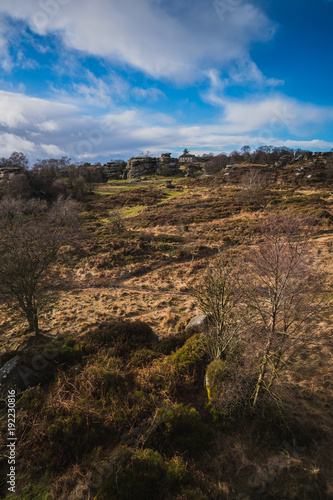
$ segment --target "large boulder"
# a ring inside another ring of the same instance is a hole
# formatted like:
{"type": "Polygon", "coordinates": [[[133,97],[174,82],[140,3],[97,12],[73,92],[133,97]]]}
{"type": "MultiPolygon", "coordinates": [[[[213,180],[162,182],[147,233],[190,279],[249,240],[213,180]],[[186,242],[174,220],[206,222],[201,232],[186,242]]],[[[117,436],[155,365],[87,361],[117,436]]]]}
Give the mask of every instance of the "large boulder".
{"type": "Polygon", "coordinates": [[[43,365],[44,361],[41,357],[36,356],[33,360],[34,367],[27,365],[26,360],[22,361],[22,355],[17,355],[9,360],[0,370],[0,396],[5,397],[9,390],[15,389],[16,392],[21,392],[31,386],[35,386],[44,381],[46,370],[46,366],[43,365]]]}
{"type": "Polygon", "coordinates": [[[69,367],[81,362],[83,353],[81,347],[78,341],[70,336],[63,335],[55,339],[44,337],[41,341],[21,350],[17,350],[2,356],[3,362],[12,354],[12,357],[0,368],[0,396],[7,394],[8,390],[13,389],[20,392],[30,387],[49,382],[53,377],[60,365],[63,367],[69,367]]]}

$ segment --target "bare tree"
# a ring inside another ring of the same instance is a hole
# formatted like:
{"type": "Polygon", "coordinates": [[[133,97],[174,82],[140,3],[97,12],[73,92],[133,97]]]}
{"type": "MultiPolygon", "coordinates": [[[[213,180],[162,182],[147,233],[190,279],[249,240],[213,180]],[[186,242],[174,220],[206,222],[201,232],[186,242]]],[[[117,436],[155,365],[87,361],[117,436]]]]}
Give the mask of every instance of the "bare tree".
{"type": "Polygon", "coordinates": [[[208,331],[208,348],[211,359],[217,359],[221,358],[226,349],[231,347],[234,343],[238,341],[243,323],[241,314],[237,306],[239,300],[237,272],[237,266],[233,264],[232,256],[223,256],[221,255],[216,263],[208,267],[204,277],[198,286],[192,288],[192,294],[196,299],[203,313],[207,315],[209,320],[208,331]]]}
{"type": "Polygon", "coordinates": [[[22,173],[28,168],[29,162],[27,158],[23,153],[14,151],[9,158],[1,158],[0,161],[0,167],[3,167],[9,170],[16,169],[22,173]]]}
{"type": "Polygon", "coordinates": [[[324,285],[323,275],[316,269],[313,259],[309,242],[312,224],[309,219],[287,215],[278,214],[270,217],[259,226],[262,241],[247,252],[243,267],[244,271],[242,278],[243,295],[248,305],[254,314],[255,322],[254,327],[256,332],[260,355],[260,366],[257,382],[253,396],[253,405],[256,406],[260,390],[265,389],[270,392],[273,384],[279,374],[290,362],[292,358],[298,350],[303,349],[310,344],[314,337],[315,325],[323,305],[322,293],[324,285]]]}
{"type": "Polygon", "coordinates": [[[113,210],[109,216],[110,228],[113,233],[117,234],[121,234],[126,232],[126,221],[124,217],[121,212],[121,211],[117,210],[113,210]]]}
{"type": "Polygon", "coordinates": [[[252,168],[242,176],[241,181],[241,185],[244,190],[240,192],[241,197],[245,198],[248,203],[256,203],[261,204],[264,202],[265,198],[264,194],[267,187],[268,181],[268,177],[266,173],[261,172],[257,169],[252,168]]]}
{"type": "Polygon", "coordinates": [[[32,189],[29,183],[28,178],[26,174],[22,173],[23,174],[12,174],[6,175],[0,183],[0,196],[19,197],[25,198],[27,199],[31,197],[32,189]]]}
{"type": "Polygon", "coordinates": [[[28,322],[30,331],[39,334],[39,316],[41,305],[47,297],[47,291],[50,286],[49,274],[52,263],[56,260],[58,251],[62,246],[72,240],[77,222],[77,204],[72,200],[59,199],[49,208],[45,201],[33,199],[26,202],[22,200],[5,199],[0,202],[0,297],[10,307],[24,315],[28,322]]]}
{"type": "Polygon", "coordinates": [[[103,182],[101,167],[99,167],[95,165],[89,165],[85,164],[78,167],[78,170],[80,174],[83,178],[87,185],[89,190],[89,194],[93,193],[94,186],[103,182]]]}
{"type": "Polygon", "coordinates": [[[205,163],[204,169],[205,173],[211,175],[215,175],[219,173],[225,168],[228,163],[230,163],[230,159],[226,154],[222,153],[216,156],[211,158],[208,162],[205,163]]]}

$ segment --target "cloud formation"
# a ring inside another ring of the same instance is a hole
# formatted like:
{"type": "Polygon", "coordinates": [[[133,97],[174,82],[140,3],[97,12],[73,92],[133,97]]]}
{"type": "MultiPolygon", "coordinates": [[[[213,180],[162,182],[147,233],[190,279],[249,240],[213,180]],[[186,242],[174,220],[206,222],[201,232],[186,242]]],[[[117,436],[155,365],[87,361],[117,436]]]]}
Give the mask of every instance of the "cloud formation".
{"type": "Polygon", "coordinates": [[[0,155],[10,154],[14,149],[23,151],[32,158],[67,155],[74,160],[108,160],[112,156],[128,157],[149,150],[157,154],[170,149],[175,152],[184,148],[216,152],[233,149],[248,144],[255,147],[263,144],[282,145],[292,144],[296,147],[331,148],[333,144],[320,138],[321,127],[333,122],[333,108],[302,102],[283,94],[283,81],[277,78],[268,78],[252,58],[251,51],[254,44],[270,42],[277,28],[263,11],[258,0],[94,0],[0,0],[0,66],[2,73],[0,84],[0,155]],[[41,81],[30,86],[30,77],[41,81]],[[22,75],[15,80],[12,75],[22,75]]]}
{"type": "MultiPolygon", "coordinates": [[[[109,0],[33,0],[1,0],[0,13],[27,23],[32,31],[41,35],[56,33],[68,48],[81,51],[87,54],[127,64],[155,78],[167,78],[180,81],[189,81],[197,78],[199,73],[216,65],[224,65],[236,60],[248,59],[249,48],[253,42],[269,40],[274,34],[274,25],[260,9],[249,3],[243,2],[236,8],[230,10],[226,19],[219,19],[216,3],[202,0],[186,1],[182,2],[182,10],[177,9],[176,0],[161,1],[151,0],[118,0],[110,2],[109,0]]],[[[2,44],[6,44],[6,23],[2,21],[2,44]]]]}
{"type": "Polygon", "coordinates": [[[73,104],[65,104],[50,100],[33,98],[17,93],[0,91],[0,145],[1,155],[10,154],[14,150],[23,151],[33,159],[49,156],[58,156],[69,155],[74,161],[83,160],[93,161],[97,159],[109,160],[110,156],[127,157],[149,150],[156,155],[171,149],[175,153],[187,146],[195,151],[208,150],[217,153],[223,150],[229,150],[249,144],[254,147],[266,144],[281,146],[327,149],[333,148],[333,143],[318,139],[284,140],[280,138],[281,126],[292,129],[297,122],[299,127],[305,127],[310,120],[320,122],[333,118],[333,109],[322,109],[318,107],[306,105],[280,97],[253,103],[225,101],[225,114],[213,124],[203,124],[189,125],[177,123],[172,115],[152,112],[148,110],[131,107],[114,109],[110,112],[102,113],[98,116],[88,115],[81,116],[79,108],[73,104]]]}

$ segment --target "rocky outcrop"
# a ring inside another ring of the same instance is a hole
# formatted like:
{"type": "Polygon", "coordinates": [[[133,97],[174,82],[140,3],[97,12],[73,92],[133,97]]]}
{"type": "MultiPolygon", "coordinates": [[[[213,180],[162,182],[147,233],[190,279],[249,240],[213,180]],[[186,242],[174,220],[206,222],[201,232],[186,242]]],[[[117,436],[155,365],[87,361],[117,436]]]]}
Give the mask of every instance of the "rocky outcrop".
{"type": "Polygon", "coordinates": [[[178,174],[181,173],[179,163],[171,162],[170,163],[158,162],[156,168],[156,174],[159,175],[168,177],[169,176],[173,176],[178,174]]]}
{"type": "Polygon", "coordinates": [[[134,157],[129,160],[126,167],[125,172],[125,177],[128,179],[133,179],[138,178],[144,176],[155,174],[156,170],[157,158],[151,157],[134,157]]]}
{"type": "Polygon", "coordinates": [[[10,177],[13,175],[17,175],[22,173],[23,172],[22,168],[18,167],[0,167],[0,179],[2,179],[5,177],[10,177]]]}
{"type": "Polygon", "coordinates": [[[139,178],[143,176],[154,175],[169,176],[173,176],[181,173],[180,166],[179,162],[171,157],[171,154],[162,154],[160,158],[152,157],[135,157],[130,159],[127,164],[125,171],[125,178],[132,179],[139,178]]]}
{"type": "Polygon", "coordinates": [[[103,173],[107,180],[122,179],[123,175],[124,169],[123,163],[117,162],[108,162],[110,163],[106,163],[103,167],[103,173]]]}

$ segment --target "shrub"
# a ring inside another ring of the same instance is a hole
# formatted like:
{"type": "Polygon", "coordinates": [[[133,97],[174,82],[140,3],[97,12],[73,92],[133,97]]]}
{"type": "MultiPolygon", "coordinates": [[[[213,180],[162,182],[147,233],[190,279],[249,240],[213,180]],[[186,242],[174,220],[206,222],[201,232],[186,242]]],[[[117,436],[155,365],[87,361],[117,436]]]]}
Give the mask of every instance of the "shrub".
{"type": "Polygon", "coordinates": [[[186,334],[184,333],[178,333],[180,334],[173,335],[169,335],[161,338],[159,342],[156,346],[156,351],[162,354],[169,355],[173,352],[182,347],[185,343],[187,339],[186,334]]]}
{"type": "Polygon", "coordinates": [[[148,498],[156,498],[156,493],[160,488],[160,482],[164,479],[163,460],[159,453],[150,449],[133,451],[125,447],[121,447],[118,451],[117,460],[111,465],[110,476],[103,483],[96,496],[96,500],[131,500],[135,498],[138,500],[145,500],[148,498]]]}
{"type": "Polygon", "coordinates": [[[77,409],[69,415],[59,415],[51,421],[46,431],[46,436],[47,440],[52,442],[52,449],[53,455],[52,460],[56,463],[68,463],[73,460],[79,455],[90,452],[97,444],[102,442],[111,431],[110,427],[95,419],[82,409],[77,409]]]}
{"type": "Polygon", "coordinates": [[[104,345],[113,347],[116,355],[123,355],[127,354],[131,351],[145,347],[150,347],[158,342],[158,337],[149,325],[140,321],[131,322],[131,321],[120,320],[102,323],[97,330],[88,334],[87,341],[96,345],[104,345]]]}
{"type": "Polygon", "coordinates": [[[187,452],[190,454],[198,453],[206,448],[212,436],[212,432],[201,420],[201,416],[195,408],[178,404],[165,403],[160,409],[157,416],[158,424],[152,436],[152,441],[155,445],[160,447],[165,450],[170,450],[173,452],[187,452]]]}
{"type": "Polygon", "coordinates": [[[170,355],[160,359],[156,359],[147,370],[141,372],[140,376],[141,380],[140,382],[144,390],[151,390],[152,387],[170,391],[170,393],[183,392],[190,387],[193,389],[197,381],[203,384],[203,380],[207,356],[205,344],[201,336],[197,334],[188,339],[182,347],[170,355]]]}
{"type": "Polygon", "coordinates": [[[81,372],[80,377],[81,390],[84,395],[84,389],[90,386],[90,390],[87,394],[91,395],[94,399],[105,398],[110,394],[115,394],[119,389],[123,390],[126,386],[126,380],[123,374],[116,365],[116,363],[113,365],[112,360],[105,360],[93,363],[85,367],[85,369],[81,372]]]}
{"type": "Polygon", "coordinates": [[[216,400],[221,398],[223,394],[224,384],[227,381],[231,378],[232,374],[236,368],[235,365],[231,365],[225,360],[220,359],[216,359],[209,364],[207,368],[205,381],[206,385],[207,393],[209,402],[216,400]]]}
{"type": "Polygon", "coordinates": [[[291,500],[319,500],[327,497],[326,496],[325,487],[318,474],[299,466],[297,463],[287,469],[277,476],[271,485],[267,487],[267,491],[263,492],[262,496],[263,500],[275,498],[287,498],[291,500]]]}
{"type": "Polygon", "coordinates": [[[178,500],[182,500],[186,498],[186,500],[209,500],[209,497],[202,492],[199,488],[193,488],[187,487],[181,489],[181,493],[178,500]]]}
{"type": "Polygon", "coordinates": [[[44,477],[33,478],[37,481],[28,485],[23,488],[20,495],[16,494],[15,497],[24,500],[52,500],[52,496],[50,492],[52,482],[53,478],[47,473],[44,477]]]}
{"type": "Polygon", "coordinates": [[[288,441],[294,439],[295,435],[297,436],[297,442],[303,446],[304,443],[301,434],[295,421],[287,405],[282,401],[277,398],[275,399],[270,396],[265,394],[252,417],[252,423],[254,431],[260,439],[265,441],[267,448],[270,446],[277,446],[284,440],[288,441]]]}
{"type": "Polygon", "coordinates": [[[159,355],[152,350],[146,348],[142,348],[142,349],[135,351],[131,359],[132,364],[136,367],[140,368],[147,365],[153,361],[153,360],[159,355]]]}
{"type": "Polygon", "coordinates": [[[206,373],[205,381],[209,404],[213,412],[214,416],[218,419],[222,418],[225,421],[240,415],[241,412],[248,408],[251,394],[255,385],[255,378],[249,372],[245,370],[241,363],[235,359],[228,358],[224,360],[218,359],[211,362],[208,367],[206,373]]]}
{"type": "Polygon", "coordinates": [[[110,214],[109,218],[110,224],[110,228],[112,232],[112,233],[119,234],[124,233],[126,230],[126,222],[124,217],[121,212],[120,212],[116,210],[110,214]]]}
{"type": "MultiPolygon", "coordinates": [[[[22,358],[22,363],[26,362],[29,364],[34,357],[40,356],[40,361],[45,360],[50,362],[54,366],[62,366],[62,368],[70,367],[82,361],[83,353],[82,346],[78,340],[69,335],[62,335],[57,338],[45,344],[38,344],[26,350],[22,358]]],[[[38,360],[36,360],[37,364],[38,360]]]]}
{"type": "Polygon", "coordinates": [[[169,488],[174,489],[187,482],[189,476],[186,469],[186,465],[182,457],[176,456],[169,461],[166,468],[166,478],[169,488]]]}
{"type": "MultiPolygon", "coordinates": [[[[113,451],[108,459],[95,465],[95,472],[92,477],[93,479],[92,484],[95,490],[97,489],[96,500],[131,500],[134,498],[140,500],[146,500],[147,498],[160,499],[169,499],[178,498],[178,494],[182,495],[183,491],[190,486],[190,482],[191,478],[186,469],[186,465],[181,457],[176,456],[167,461],[163,460],[162,456],[158,452],[148,448],[141,450],[134,450],[125,446],[117,446],[113,451]]],[[[188,496],[194,500],[206,500],[205,496],[188,496]]]]}
{"type": "Polygon", "coordinates": [[[179,349],[170,356],[168,362],[176,368],[180,373],[184,373],[191,369],[195,368],[199,364],[203,361],[206,356],[206,347],[204,342],[198,333],[186,341],[183,347],[179,349]]]}
{"type": "Polygon", "coordinates": [[[16,351],[11,351],[11,357],[18,356],[16,364],[11,370],[6,380],[6,384],[3,384],[2,390],[8,387],[15,387],[18,392],[23,391],[28,387],[35,386],[39,384],[43,385],[53,380],[59,369],[66,369],[81,362],[83,358],[83,352],[81,344],[76,340],[69,336],[63,336],[56,339],[48,341],[44,339],[24,350],[16,351]]]}

